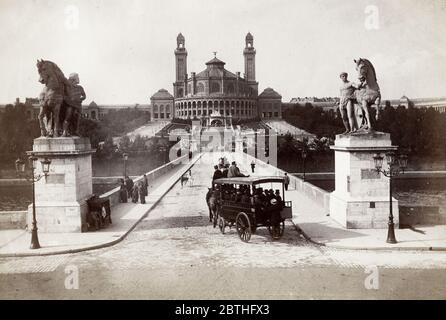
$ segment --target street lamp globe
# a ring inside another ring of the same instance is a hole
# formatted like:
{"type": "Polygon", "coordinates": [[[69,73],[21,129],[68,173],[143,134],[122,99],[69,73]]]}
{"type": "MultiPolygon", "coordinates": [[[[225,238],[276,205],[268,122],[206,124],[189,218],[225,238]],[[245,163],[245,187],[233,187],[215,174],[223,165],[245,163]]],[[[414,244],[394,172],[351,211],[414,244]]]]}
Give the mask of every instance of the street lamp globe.
{"type": "Polygon", "coordinates": [[[49,169],[51,162],[52,161],[47,158],[43,159],[45,160],[41,160],[42,170],[45,175],[46,176],[47,176],[49,172],[49,169]]]}
{"type": "Polygon", "coordinates": [[[399,160],[398,158],[400,168],[404,171],[407,167],[408,160],[408,156],[404,154],[402,155],[400,155],[399,160]]]}
{"type": "Polygon", "coordinates": [[[123,153],[123,157],[126,162],[128,159],[128,154],[127,153],[123,153]]]}
{"type": "Polygon", "coordinates": [[[389,152],[387,153],[386,154],[386,159],[387,163],[389,166],[390,167],[396,164],[396,162],[397,158],[395,153],[393,152],[389,152]]]}
{"type": "Polygon", "coordinates": [[[25,162],[19,158],[15,161],[15,163],[16,173],[19,174],[24,172],[25,170],[25,162]]]}
{"type": "Polygon", "coordinates": [[[376,170],[379,171],[382,169],[383,157],[379,154],[377,154],[373,157],[376,170]]]}

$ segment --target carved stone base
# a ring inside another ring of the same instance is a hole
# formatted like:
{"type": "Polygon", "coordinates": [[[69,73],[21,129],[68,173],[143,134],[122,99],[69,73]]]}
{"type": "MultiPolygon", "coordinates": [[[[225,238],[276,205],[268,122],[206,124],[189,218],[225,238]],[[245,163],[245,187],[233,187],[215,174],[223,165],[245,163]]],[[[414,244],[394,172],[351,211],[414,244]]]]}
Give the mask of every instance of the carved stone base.
{"type": "MultiPolygon", "coordinates": [[[[331,147],[335,152],[335,189],[330,198],[330,216],[346,228],[387,228],[389,212],[389,179],[381,174],[376,172],[373,157],[377,152],[382,154],[398,148],[391,145],[390,134],[372,131],[373,132],[361,132],[336,136],[335,145],[331,147]]],[[[395,226],[398,227],[398,201],[393,199],[392,204],[395,226]]]]}
{"type": "MultiPolygon", "coordinates": [[[[40,179],[35,185],[36,211],[36,216],[39,232],[81,232],[84,224],[88,208],[86,201],[92,194],[92,176],[91,155],[94,151],[91,150],[90,142],[88,138],[71,137],[62,137],[58,138],[38,138],[34,140],[33,153],[38,159],[36,166],[36,174],[42,174],[40,160],[47,158],[51,160],[49,177],[40,179]]],[[[32,204],[28,209],[28,226],[31,226],[32,216],[32,204]]]]}

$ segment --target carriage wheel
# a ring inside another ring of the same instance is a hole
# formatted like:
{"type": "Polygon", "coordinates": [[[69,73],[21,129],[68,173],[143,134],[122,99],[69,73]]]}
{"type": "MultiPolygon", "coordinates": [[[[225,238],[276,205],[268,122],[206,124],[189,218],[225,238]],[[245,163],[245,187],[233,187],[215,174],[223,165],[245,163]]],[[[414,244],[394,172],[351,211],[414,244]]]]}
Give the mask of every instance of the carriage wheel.
{"type": "Polygon", "coordinates": [[[277,225],[268,225],[268,230],[271,236],[274,240],[278,240],[279,239],[283,236],[285,227],[285,225],[284,221],[282,221],[277,225]]]}
{"type": "Polygon", "coordinates": [[[237,215],[236,220],[236,226],[237,232],[241,240],[248,243],[251,237],[251,224],[248,216],[243,212],[241,212],[237,215]]]}
{"type": "Polygon", "coordinates": [[[218,225],[220,230],[222,234],[226,234],[225,233],[226,222],[224,218],[220,216],[218,220],[218,225]]]}

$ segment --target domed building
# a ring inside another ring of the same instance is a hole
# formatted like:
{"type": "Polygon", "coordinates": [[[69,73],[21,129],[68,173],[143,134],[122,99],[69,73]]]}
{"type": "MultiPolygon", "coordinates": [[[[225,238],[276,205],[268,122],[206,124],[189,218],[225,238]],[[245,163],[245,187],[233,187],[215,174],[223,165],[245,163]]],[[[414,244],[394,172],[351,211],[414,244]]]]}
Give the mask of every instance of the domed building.
{"type": "Polygon", "coordinates": [[[172,119],[173,105],[173,96],[165,89],[161,89],[151,96],[150,112],[154,121],[168,119],[172,119]]]}
{"type": "Polygon", "coordinates": [[[282,112],[282,96],[273,89],[271,88],[267,88],[259,95],[258,100],[259,110],[259,114],[262,119],[276,119],[281,118],[282,112]]]}
{"type": "MultiPolygon", "coordinates": [[[[201,119],[203,125],[230,125],[234,121],[241,119],[253,119],[270,113],[259,113],[259,105],[258,85],[255,74],[255,59],[256,51],[253,45],[253,37],[249,32],[245,39],[245,47],[243,52],[245,71],[242,78],[239,71],[234,73],[225,69],[225,62],[217,58],[214,52],[214,58],[205,63],[206,68],[199,73],[191,72],[190,77],[187,72],[187,53],[184,36],[180,33],[177,38],[177,47],[175,51],[175,63],[176,77],[173,87],[174,97],[175,117],[185,119],[201,119]]],[[[276,95],[272,97],[276,103],[278,97],[282,98],[273,90],[276,95]]]]}

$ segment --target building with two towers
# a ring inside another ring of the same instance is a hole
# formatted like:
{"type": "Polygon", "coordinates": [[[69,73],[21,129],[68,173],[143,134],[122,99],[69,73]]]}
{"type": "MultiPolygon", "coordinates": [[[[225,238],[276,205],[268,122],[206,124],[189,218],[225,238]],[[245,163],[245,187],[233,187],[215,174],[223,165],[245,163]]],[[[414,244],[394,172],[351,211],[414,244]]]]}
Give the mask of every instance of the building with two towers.
{"type": "Polygon", "coordinates": [[[255,66],[256,49],[254,47],[254,38],[249,32],[245,38],[245,47],[243,51],[244,63],[244,73],[242,77],[239,71],[234,73],[225,68],[225,62],[217,58],[215,52],[213,58],[206,63],[206,68],[199,73],[191,72],[189,76],[187,69],[187,53],[184,36],[180,33],[177,38],[177,47],[175,51],[175,80],[173,84],[174,108],[175,117],[183,119],[201,119],[206,126],[232,124],[233,120],[264,118],[281,118],[281,96],[271,88],[267,88],[259,96],[258,91],[259,84],[256,79],[255,66]]]}

